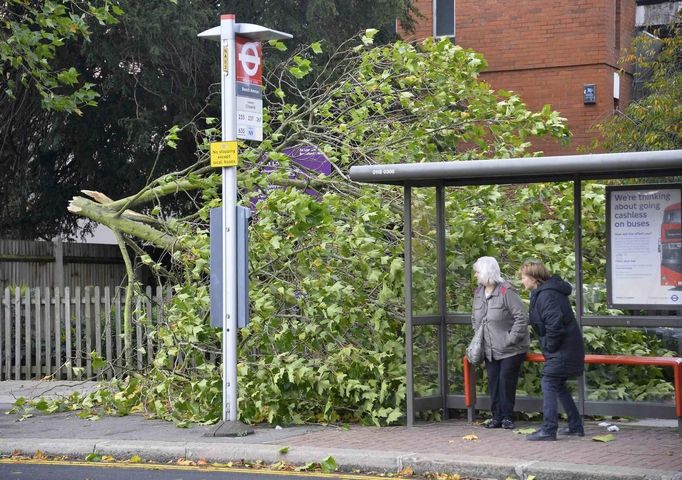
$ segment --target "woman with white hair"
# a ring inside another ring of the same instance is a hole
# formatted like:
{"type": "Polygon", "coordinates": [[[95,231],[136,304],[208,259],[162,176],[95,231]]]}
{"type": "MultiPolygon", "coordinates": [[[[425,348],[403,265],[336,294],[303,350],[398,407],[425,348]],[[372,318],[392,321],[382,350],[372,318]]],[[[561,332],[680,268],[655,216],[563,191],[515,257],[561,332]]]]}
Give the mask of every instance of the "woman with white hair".
{"type": "Polygon", "coordinates": [[[528,314],[519,296],[512,286],[501,277],[499,265],[494,257],[481,257],[475,263],[473,267],[479,287],[475,290],[472,314],[472,322],[474,330],[483,327],[483,348],[488,379],[488,385],[491,402],[492,419],[486,424],[486,428],[514,429],[513,415],[519,372],[529,347],[528,314]]]}

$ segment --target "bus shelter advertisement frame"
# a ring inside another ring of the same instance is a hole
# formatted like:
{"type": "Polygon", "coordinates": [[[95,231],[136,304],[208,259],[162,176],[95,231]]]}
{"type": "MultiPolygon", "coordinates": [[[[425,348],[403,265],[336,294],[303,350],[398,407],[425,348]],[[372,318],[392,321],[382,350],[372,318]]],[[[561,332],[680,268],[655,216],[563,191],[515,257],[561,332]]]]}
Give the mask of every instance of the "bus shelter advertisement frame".
{"type": "Polygon", "coordinates": [[[682,200],[682,184],[651,184],[647,185],[606,186],[607,286],[608,303],[610,308],[627,309],[682,310],[682,229],[680,204],[682,200]]]}

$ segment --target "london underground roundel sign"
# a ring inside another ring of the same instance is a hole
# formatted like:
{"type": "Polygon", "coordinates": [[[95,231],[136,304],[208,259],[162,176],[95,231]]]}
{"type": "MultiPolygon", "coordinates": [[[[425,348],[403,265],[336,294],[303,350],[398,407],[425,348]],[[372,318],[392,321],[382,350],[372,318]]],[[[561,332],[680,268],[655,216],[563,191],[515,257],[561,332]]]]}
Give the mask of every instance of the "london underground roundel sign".
{"type": "Polygon", "coordinates": [[[236,81],[251,84],[262,85],[262,50],[261,43],[252,41],[243,37],[237,36],[236,41],[237,58],[236,59],[236,81]]]}

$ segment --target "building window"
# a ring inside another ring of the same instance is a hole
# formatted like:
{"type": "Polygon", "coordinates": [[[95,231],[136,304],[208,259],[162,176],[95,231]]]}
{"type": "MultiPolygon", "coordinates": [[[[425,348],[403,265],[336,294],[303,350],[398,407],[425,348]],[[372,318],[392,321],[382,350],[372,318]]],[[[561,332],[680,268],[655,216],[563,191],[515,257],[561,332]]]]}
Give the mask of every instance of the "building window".
{"type": "Polygon", "coordinates": [[[614,41],[616,50],[620,50],[621,46],[620,42],[621,42],[620,36],[621,34],[620,29],[621,31],[621,0],[615,0],[615,26],[614,24],[615,32],[615,36],[614,41]]]}
{"type": "Polygon", "coordinates": [[[451,37],[455,37],[455,0],[433,0],[433,36],[440,37],[446,36],[451,37]]]}

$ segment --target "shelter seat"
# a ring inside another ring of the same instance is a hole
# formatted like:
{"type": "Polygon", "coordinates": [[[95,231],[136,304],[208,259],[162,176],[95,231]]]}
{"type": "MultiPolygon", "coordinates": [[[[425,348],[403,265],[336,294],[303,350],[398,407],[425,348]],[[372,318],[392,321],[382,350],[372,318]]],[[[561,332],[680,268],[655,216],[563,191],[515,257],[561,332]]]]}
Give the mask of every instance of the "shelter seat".
{"type": "MultiPolygon", "coordinates": [[[[642,366],[664,366],[673,368],[675,405],[675,411],[679,422],[682,417],[682,357],[647,357],[641,356],[585,354],[585,364],[608,364],[642,366]]],[[[464,385],[465,403],[466,407],[470,409],[475,408],[475,376],[466,356],[463,357],[464,371],[464,385]]],[[[540,353],[528,353],[526,359],[531,362],[544,362],[544,356],[540,353]]]]}

